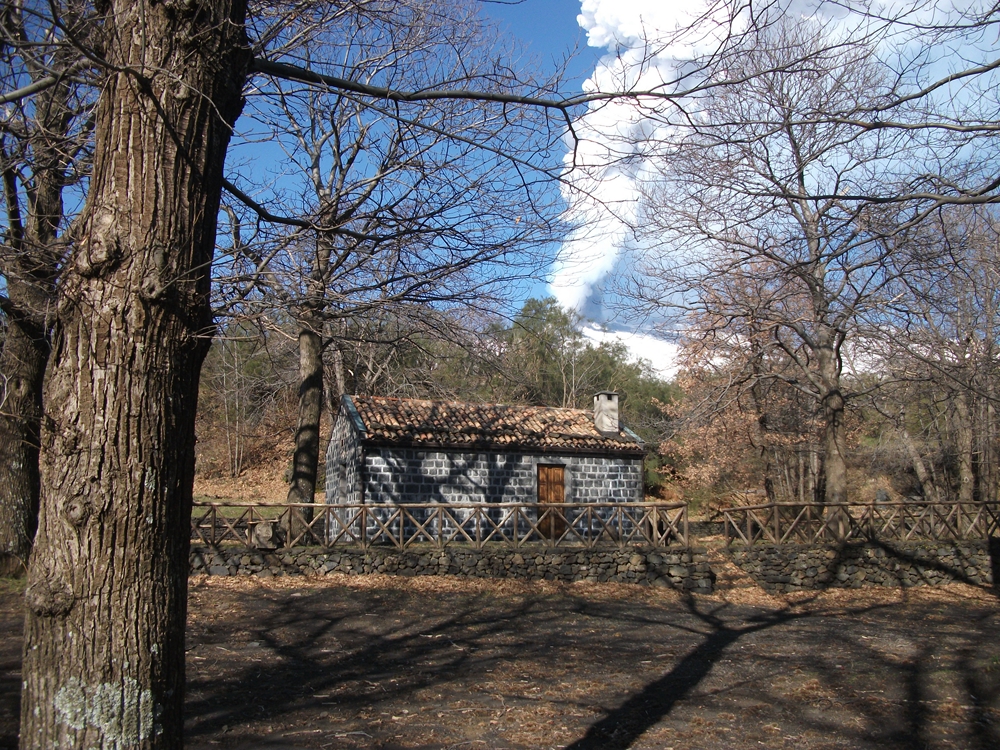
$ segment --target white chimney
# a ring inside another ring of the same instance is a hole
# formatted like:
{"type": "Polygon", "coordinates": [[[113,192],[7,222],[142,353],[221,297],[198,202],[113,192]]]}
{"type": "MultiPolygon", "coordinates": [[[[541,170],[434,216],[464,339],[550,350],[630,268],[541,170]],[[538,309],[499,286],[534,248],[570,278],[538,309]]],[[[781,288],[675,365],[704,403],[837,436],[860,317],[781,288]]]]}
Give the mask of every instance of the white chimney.
{"type": "Polygon", "coordinates": [[[594,395],[594,416],[595,426],[599,432],[618,434],[620,430],[618,404],[618,393],[606,391],[594,395]]]}

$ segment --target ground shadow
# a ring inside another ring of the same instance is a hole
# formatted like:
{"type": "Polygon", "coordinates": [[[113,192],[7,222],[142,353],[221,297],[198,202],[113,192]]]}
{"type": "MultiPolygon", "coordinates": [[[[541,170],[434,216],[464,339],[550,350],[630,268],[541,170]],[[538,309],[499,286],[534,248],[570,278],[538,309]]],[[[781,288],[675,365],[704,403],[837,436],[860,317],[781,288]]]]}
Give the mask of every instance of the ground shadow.
{"type": "Polygon", "coordinates": [[[588,729],[584,737],[569,746],[569,750],[623,750],[632,746],[636,739],[665,716],[701,682],[726,650],[744,635],[780,625],[808,615],[801,612],[797,613],[785,608],[755,616],[744,627],[730,627],[719,616],[727,604],[702,612],[693,598],[688,597],[686,601],[688,611],[710,628],[707,635],[696,648],[683,657],[666,675],[645,687],[588,729]]]}
{"type": "MultiPolygon", "coordinates": [[[[188,636],[187,734],[191,748],[391,748],[407,750],[453,747],[525,749],[537,747],[602,748],[722,747],[744,750],[766,746],[819,750],[835,738],[838,747],[872,750],[954,746],[980,750],[1000,746],[1000,649],[993,636],[1000,628],[1000,614],[993,597],[915,592],[813,594],[777,599],[744,593],[694,597],[625,586],[523,584],[366,577],[301,582],[193,581],[188,636]]],[[[0,709],[16,711],[20,636],[0,633],[0,709]]],[[[0,729],[0,748],[16,744],[16,713],[8,713],[0,729]]]]}

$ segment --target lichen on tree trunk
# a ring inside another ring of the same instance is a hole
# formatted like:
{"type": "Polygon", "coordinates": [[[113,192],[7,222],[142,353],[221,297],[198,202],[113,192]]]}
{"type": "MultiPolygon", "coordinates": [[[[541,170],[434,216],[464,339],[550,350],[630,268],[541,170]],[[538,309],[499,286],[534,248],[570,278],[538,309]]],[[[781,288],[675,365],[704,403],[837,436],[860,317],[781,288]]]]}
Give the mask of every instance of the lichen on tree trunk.
{"type": "Polygon", "coordinates": [[[249,59],[244,30],[245,4],[242,0],[198,0],[188,3],[115,0],[108,5],[104,55],[116,71],[108,75],[97,111],[94,169],[79,236],[63,273],[45,385],[41,441],[39,526],[29,568],[23,671],[21,748],[182,748],[184,653],[190,509],[194,460],[194,423],[200,367],[210,340],[209,283],[224,159],[249,59]]]}

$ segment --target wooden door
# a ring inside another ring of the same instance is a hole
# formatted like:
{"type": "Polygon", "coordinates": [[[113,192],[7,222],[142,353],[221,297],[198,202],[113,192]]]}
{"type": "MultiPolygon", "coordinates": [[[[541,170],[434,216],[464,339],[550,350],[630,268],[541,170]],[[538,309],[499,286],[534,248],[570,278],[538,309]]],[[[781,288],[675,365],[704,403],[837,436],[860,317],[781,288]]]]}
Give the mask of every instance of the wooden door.
{"type": "Polygon", "coordinates": [[[557,538],[566,530],[566,523],[564,517],[565,509],[560,507],[549,507],[555,504],[561,504],[565,501],[564,488],[564,467],[560,465],[550,465],[538,464],[537,469],[538,507],[538,515],[540,519],[538,526],[539,532],[545,537],[551,539],[557,538]],[[548,515],[544,514],[548,510],[548,515]]]}

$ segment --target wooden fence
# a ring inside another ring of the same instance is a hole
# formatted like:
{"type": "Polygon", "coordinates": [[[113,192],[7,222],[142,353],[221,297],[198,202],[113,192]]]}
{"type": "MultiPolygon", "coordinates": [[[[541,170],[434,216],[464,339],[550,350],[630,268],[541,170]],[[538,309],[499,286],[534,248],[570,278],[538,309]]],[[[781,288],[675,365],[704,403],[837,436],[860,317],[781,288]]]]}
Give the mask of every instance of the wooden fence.
{"type": "Polygon", "coordinates": [[[775,503],[733,508],[723,510],[726,544],[817,544],[846,541],[954,541],[984,539],[1000,534],[1000,503],[970,503],[905,501],[884,503],[819,505],[815,504],[775,503]]]}
{"type": "Polygon", "coordinates": [[[389,546],[402,550],[417,544],[445,545],[467,545],[480,550],[488,545],[567,547],[581,547],[642,545],[655,547],[688,546],[688,521],[686,504],[628,503],[574,503],[538,505],[510,503],[384,504],[349,505],[305,504],[268,505],[231,503],[194,503],[192,518],[192,543],[215,546],[228,543],[260,548],[288,548],[296,546],[334,547],[338,545],[389,546]]]}

